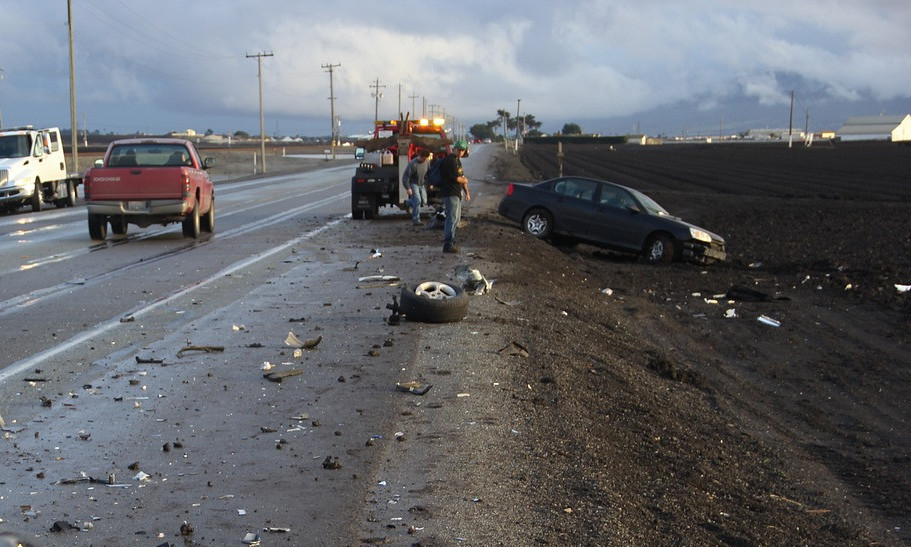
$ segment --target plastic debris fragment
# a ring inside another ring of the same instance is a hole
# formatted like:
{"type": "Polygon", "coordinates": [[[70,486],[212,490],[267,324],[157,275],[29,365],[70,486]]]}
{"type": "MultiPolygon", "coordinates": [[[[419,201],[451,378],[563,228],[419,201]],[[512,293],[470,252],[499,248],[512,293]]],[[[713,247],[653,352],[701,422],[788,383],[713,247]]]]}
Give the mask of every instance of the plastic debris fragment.
{"type": "Polygon", "coordinates": [[[759,322],[771,326],[776,327],[780,327],[780,322],[765,315],[762,315],[757,318],[759,322]]]}
{"type": "Polygon", "coordinates": [[[286,336],[285,344],[293,348],[312,349],[316,347],[322,340],[322,336],[312,339],[308,339],[305,341],[301,341],[293,332],[289,332],[287,338],[286,336]]]}

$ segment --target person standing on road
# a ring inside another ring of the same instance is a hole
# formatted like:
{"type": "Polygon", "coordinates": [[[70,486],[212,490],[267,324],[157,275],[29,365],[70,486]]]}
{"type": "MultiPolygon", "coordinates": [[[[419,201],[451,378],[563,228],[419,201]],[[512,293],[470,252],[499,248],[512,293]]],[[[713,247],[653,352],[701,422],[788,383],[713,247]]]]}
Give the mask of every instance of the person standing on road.
{"type": "Polygon", "coordinates": [[[420,220],[420,208],[427,205],[427,194],[425,184],[425,179],[429,165],[430,151],[426,149],[422,149],[418,153],[407,165],[403,173],[403,180],[409,200],[412,217],[412,222],[414,226],[418,226],[422,224],[420,220]]]}
{"type": "Polygon", "coordinates": [[[460,253],[460,248],[456,243],[456,229],[460,221],[463,192],[465,200],[471,201],[467,178],[464,174],[460,158],[468,156],[468,146],[467,141],[459,139],[454,143],[453,153],[448,155],[441,160],[440,172],[443,182],[441,188],[441,194],[444,206],[445,216],[443,253],[460,253]]]}

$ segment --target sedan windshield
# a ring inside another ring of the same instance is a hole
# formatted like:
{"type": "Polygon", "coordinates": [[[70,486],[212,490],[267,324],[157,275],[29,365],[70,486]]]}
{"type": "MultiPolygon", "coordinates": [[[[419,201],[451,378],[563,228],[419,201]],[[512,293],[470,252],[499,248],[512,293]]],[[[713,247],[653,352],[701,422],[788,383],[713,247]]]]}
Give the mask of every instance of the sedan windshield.
{"type": "Polygon", "coordinates": [[[630,190],[638,201],[642,204],[646,211],[652,214],[660,216],[670,216],[670,213],[652,199],[644,194],[631,188],[630,190]]]}

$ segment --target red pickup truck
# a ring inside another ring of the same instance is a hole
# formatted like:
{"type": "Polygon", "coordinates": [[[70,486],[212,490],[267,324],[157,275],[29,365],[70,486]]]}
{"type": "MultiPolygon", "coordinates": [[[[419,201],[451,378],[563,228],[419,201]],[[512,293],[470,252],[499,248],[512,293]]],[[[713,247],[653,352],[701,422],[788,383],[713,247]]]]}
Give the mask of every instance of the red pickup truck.
{"type": "Polygon", "coordinates": [[[215,223],[214,186],[206,170],[214,165],[214,158],[201,159],[195,147],[189,140],[167,138],[117,140],[110,144],[103,159],[95,161],[95,166],[86,172],[83,181],[88,214],[89,233],[93,240],[105,240],[109,223],[114,234],[126,235],[128,223],[144,227],[181,221],[184,237],[198,238],[201,232],[213,232],[215,223]]]}

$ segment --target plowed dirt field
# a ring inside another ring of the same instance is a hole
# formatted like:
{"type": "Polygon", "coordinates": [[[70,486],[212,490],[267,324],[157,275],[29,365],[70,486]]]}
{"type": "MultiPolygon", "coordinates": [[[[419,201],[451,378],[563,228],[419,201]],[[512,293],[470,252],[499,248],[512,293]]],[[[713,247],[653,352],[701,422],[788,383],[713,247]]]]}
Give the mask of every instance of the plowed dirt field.
{"type": "MultiPolygon", "coordinates": [[[[523,309],[537,311],[512,325],[517,338],[534,346],[529,358],[517,362],[516,384],[528,383],[534,396],[515,398],[535,436],[515,472],[528,480],[529,497],[537,501],[529,518],[545,523],[540,543],[594,545],[911,545],[911,371],[911,295],[895,286],[911,284],[911,182],[908,171],[911,148],[884,143],[837,143],[791,148],[784,144],[626,146],[566,145],[563,173],[607,179],[645,191],[674,214],[722,235],[727,240],[729,261],[707,267],[680,264],[657,266],[583,245],[561,249],[521,233],[517,225],[497,216],[492,206],[473,202],[462,244],[483,249],[494,260],[512,263],[514,272],[497,280],[498,299],[523,301],[523,309]],[[728,291],[743,286],[766,296],[755,300],[728,291]],[[756,320],[762,315],[781,322],[777,328],[756,320]],[[599,518],[563,518],[575,511],[599,518]]],[[[502,193],[510,180],[544,180],[558,175],[556,146],[527,144],[517,157],[503,152],[492,193],[502,193]]]]}

